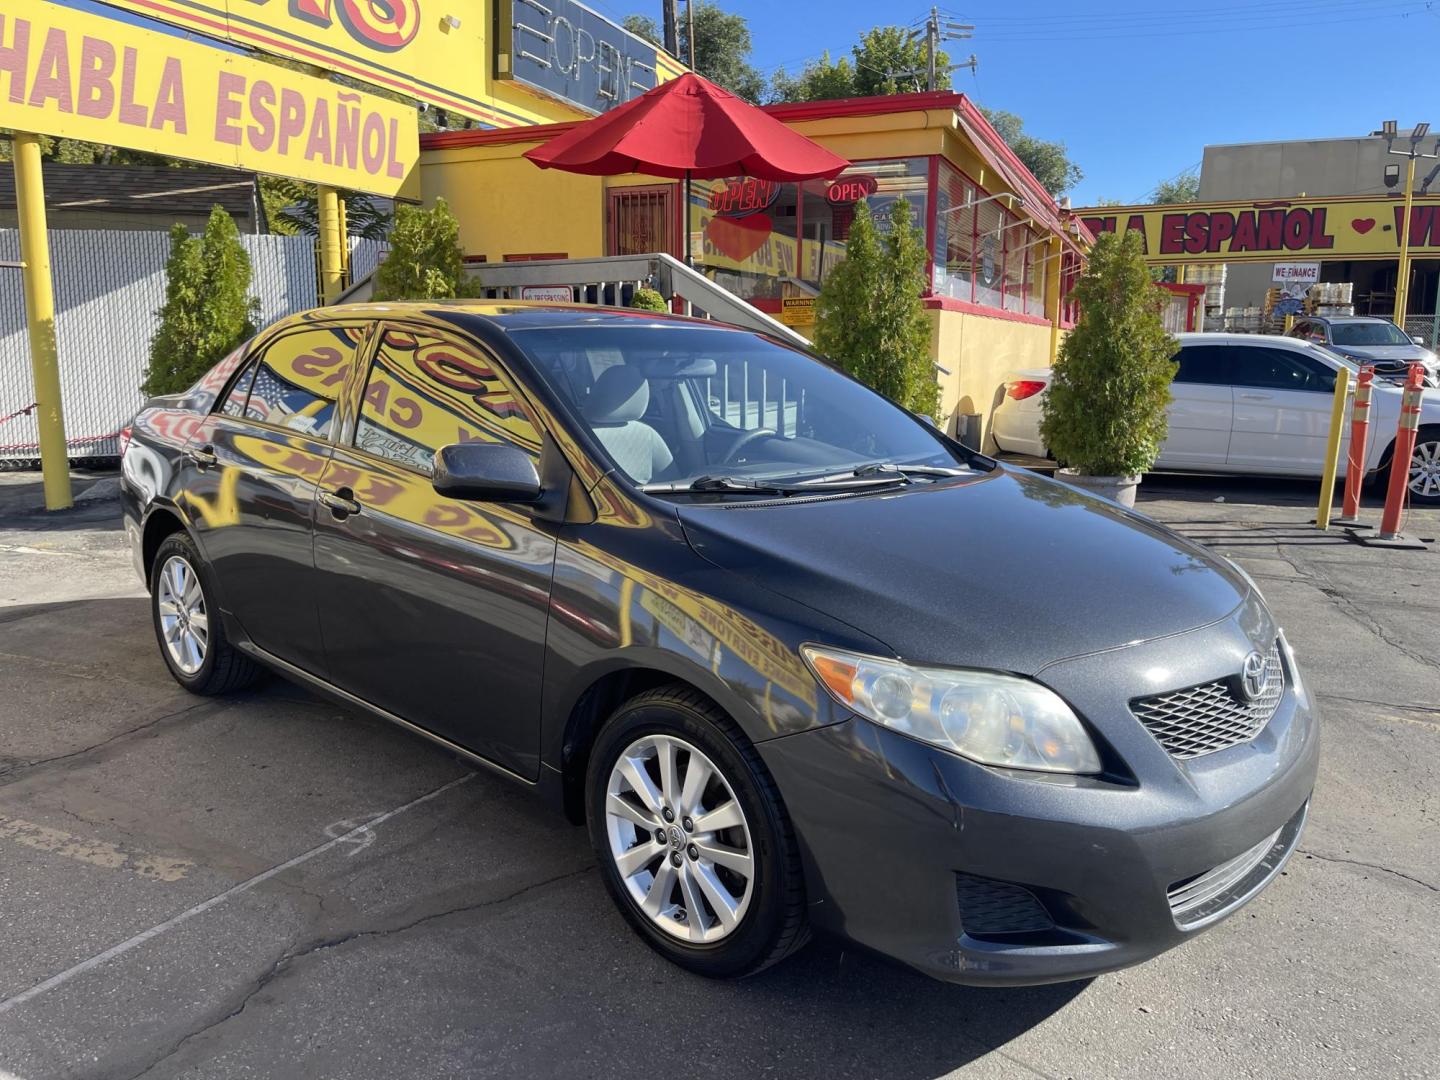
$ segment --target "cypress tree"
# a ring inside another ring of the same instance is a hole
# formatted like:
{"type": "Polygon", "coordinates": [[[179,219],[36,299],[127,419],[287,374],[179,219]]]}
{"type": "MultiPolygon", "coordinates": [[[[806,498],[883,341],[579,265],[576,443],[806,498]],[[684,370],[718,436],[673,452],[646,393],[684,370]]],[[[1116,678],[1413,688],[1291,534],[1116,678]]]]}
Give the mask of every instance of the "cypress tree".
{"type": "Polygon", "coordinates": [[[171,251],[166,268],[166,300],[159,312],[160,325],[152,339],[149,364],[141,390],[150,395],[173,393],[187,389],[222,358],[255,333],[259,301],[248,293],[253,273],[250,258],[240,242],[238,230],[232,218],[221,206],[215,205],[201,236],[192,236],[184,225],[177,223],[171,229],[171,251]]]}
{"type": "Polygon", "coordinates": [[[475,284],[466,271],[458,237],[458,222],[443,198],[438,198],[432,208],[405,205],[397,207],[394,225],[390,235],[390,250],[375,272],[373,298],[377,300],[417,300],[454,298],[475,295],[475,284]]]}
{"type": "Polygon", "coordinates": [[[940,395],[929,350],[930,331],[921,296],[924,285],[925,254],[922,236],[914,225],[908,200],[900,197],[891,206],[888,229],[882,236],[865,202],[858,204],[846,246],[846,257],[827,276],[817,300],[816,349],[839,364],[848,373],[913,412],[935,416],[940,395]]]}

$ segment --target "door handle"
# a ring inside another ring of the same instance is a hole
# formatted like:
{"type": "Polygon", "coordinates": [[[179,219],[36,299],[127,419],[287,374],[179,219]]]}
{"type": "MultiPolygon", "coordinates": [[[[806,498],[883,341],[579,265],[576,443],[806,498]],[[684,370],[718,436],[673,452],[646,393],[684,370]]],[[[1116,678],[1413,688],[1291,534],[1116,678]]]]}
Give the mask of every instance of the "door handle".
{"type": "Polygon", "coordinates": [[[337,518],[343,518],[361,512],[361,505],[353,499],[353,493],[349,487],[343,487],[334,492],[321,490],[318,497],[320,502],[331,510],[332,514],[337,518]]]}
{"type": "Polygon", "coordinates": [[[187,450],[186,455],[196,466],[202,469],[218,464],[218,457],[211,446],[207,445],[200,448],[187,450]]]}
{"type": "Polygon", "coordinates": [[[1242,393],[1238,395],[1242,400],[1253,401],[1268,401],[1273,400],[1272,396],[1267,394],[1242,393]]]}

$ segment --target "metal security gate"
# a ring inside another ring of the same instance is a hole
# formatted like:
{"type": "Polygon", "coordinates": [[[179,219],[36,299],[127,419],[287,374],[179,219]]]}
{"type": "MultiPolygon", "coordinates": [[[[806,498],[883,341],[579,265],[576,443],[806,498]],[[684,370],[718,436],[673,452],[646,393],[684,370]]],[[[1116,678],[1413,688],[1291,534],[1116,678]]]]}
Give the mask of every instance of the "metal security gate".
{"type": "Polygon", "coordinates": [[[609,191],[607,222],[607,254],[613,256],[640,255],[658,252],[677,254],[678,224],[675,206],[675,189],[673,185],[613,189],[609,191]]]}

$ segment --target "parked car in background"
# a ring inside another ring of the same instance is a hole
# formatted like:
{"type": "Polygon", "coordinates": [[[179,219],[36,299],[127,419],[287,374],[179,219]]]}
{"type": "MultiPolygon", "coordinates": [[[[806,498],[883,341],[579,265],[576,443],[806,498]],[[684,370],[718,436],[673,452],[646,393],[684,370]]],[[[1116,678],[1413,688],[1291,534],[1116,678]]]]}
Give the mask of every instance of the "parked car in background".
{"type": "Polygon", "coordinates": [[[713,977],[752,973],[802,946],[811,927],[842,935],[943,980],[1014,985],[1087,977],[1144,960],[1232,914],[1274,879],[1299,841],[1318,765],[1319,720],[1291,650],[1252,581],[1222,557],[1116,505],[975,453],[811,355],[758,334],[677,317],[561,305],[467,302],[339,306],[290,318],[257,336],[184,394],[152,400],[134,421],[122,463],[123,518],[151,603],[158,651],[179,684],[200,695],[237,690],[265,667],[418,735],[538,793],[589,827],[602,881],[637,935],[674,963],[713,977]]]}
{"type": "Polygon", "coordinates": [[[1296,321],[1288,335],[1325,347],[1360,364],[1374,365],[1378,378],[1403,383],[1410,363],[1419,361],[1426,367],[1428,387],[1440,387],[1440,360],[1433,351],[1423,345],[1423,339],[1407,336],[1402,329],[1390,320],[1377,317],[1307,316],[1296,321]]]}
{"type": "MultiPolygon", "coordinates": [[[[1156,463],[1157,470],[1319,477],[1323,468],[1337,370],[1357,371],[1355,362],[1305,340],[1283,336],[1211,333],[1178,334],[1177,372],[1168,409],[1169,432],[1156,463]]],[[[1051,378],[1049,369],[1023,369],[1005,375],[1003,395],[993,414],[991,432],[1000,451],[1040,457],[1048,455],[1039,431],[1042,398],[1051,378]]],[[[1408,469],[1411,498],[1414,503],[1440,504],[1440,396],[1429,392],[1422,401],[1421,427],[1408,469]]],[[[1390,467],[1402,394],[1401,387],[1376,380],[1372,397],[1370,438],[1366,456],[1366,475],[1375,475],[1390,467]]],[[[1340,470],[1345,473],[1349,423],[1344,426],[1340,470]]]]}

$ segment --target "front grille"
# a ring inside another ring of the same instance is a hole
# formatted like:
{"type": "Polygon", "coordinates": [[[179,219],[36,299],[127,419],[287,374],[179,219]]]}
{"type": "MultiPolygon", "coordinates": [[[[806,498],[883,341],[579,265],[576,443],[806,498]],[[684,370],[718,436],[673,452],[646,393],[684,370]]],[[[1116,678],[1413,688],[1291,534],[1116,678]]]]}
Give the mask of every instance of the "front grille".
{"type": "Polygon", "coordinates": [[[1285,690],[1285,676],[1277,642],[1266,657],[1263,690],[1254,701],[1246,701],[1232,681],[1219,681],[1133,701],[1131,711],[1171,755],[1180,759],[1187,759],[1214,752],[1251,739],[1260,732],[1274,715],[1285,690]]]}
{"type": "Polygon", "coordinates": [[[1204,873],[1172,884],[1166,892],[1174,920],[1180,928],[1190,930],[1215,920],[1237,907],[1260,890],[1281,867],[1298,842],[1308,811],[1308,801],[1284,826],[1244,852],[1204,873]]]}
{"type": "Polygon", "coordinates": [[[1055,924],[1037,896],[1021,886],[959,872],[956,876],[957,895],[963,928],[968,935],[983,935],[1025,933],[1051,930],[1055,924]]]}

